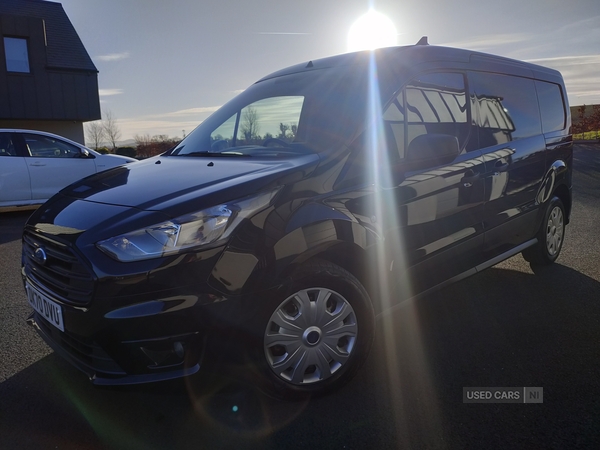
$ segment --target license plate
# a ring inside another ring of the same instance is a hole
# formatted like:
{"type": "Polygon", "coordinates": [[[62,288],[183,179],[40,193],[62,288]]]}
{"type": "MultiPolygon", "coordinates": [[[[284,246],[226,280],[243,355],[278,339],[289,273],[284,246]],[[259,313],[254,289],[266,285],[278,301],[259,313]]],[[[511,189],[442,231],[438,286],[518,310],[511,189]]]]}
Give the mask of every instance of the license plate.
{"type": "Polygon", "coordinates": [[[51,324],[60,330],[64,332],[64,324],[61,306],[52,300],[28,283],[26,283],[26,290],[29,304],[43,317],[51,324]]]}

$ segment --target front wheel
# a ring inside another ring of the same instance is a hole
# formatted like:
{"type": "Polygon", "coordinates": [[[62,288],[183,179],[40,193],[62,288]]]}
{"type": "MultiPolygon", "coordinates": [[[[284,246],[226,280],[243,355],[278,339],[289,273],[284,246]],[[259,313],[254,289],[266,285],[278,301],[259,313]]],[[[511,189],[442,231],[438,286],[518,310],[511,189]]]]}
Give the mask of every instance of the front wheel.
{"type": "Polygon", "coordinates": [[[558,197],[553,197],[548,204],[542,224],[536,236],[538,240],[537,244],[528,248],[522,252],[524,258],[532,264],[545,265],[552,264],[558,257],[562,248],[564,240],[566,221],[566,215],[563,203],[558,197]]]}
{"type": "Polygon", "coordinates": [[[342,268],[329,262],[317,260],[307,263],[294,273],[292,282],[286,293],[274,301],[263,324],[263,367],[270,391],[279,397],[294,397],[321,394],[337,388],[349,381],[365,360],[373,340],[374,318],[372,305],[368,295],[361,283],[351,274],[342,268]]]}

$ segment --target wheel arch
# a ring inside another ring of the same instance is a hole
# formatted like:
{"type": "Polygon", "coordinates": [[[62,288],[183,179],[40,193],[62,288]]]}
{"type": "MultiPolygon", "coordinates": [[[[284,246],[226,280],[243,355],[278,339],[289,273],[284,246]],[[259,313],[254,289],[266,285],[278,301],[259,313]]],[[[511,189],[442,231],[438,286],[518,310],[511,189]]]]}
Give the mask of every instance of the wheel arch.
{"type": "Polygon", "coordinates": [[[559,197],[564,204],[566,216],[566,223],[569,223],[572,204],[571,184],[572,164],[572,158],[563,158],[561,159],[556,159],[549,167],[538,192],[536,197],[538,205],[545,205],[554,196],[559,197]]]}
{"type": "Polygon", "coordinates": [[[566,224],[568,224],[570,220],[570,217],[572,205],[572,198],[571,191],[566,184],[560,184],[554,189],[553,195],[560,198],[565,208],[566,214],[566,224]]]}
{"type": "Polygon", "coordinates": [[[282,274],[283,278],[289,276],[298,267],[312,260],[318,259],[330,262],[346,270],[358,279],[372,299],[376,298],[376,285],[370,281],[369,270],[370,251],[353,242],[339,241],[327,246],[316,247],[298,256],[286,269],[282,274]]]}
{"type": "Polygon", "coordinates": [[[298,267],[310,260],[317,259],[328,261],[341,267],[355,276],[366,289],[369,295],[373,295],[372,284],[368,282],[368,267],[370,248],[374,247],[379,238],[374,231],[353,220],[334,218],[330,218],[300,226],[288,231],[276,241],[249,248],[231,243],[216,263],[209,280],[211,286],[227,295],[241,295],[255,293],[277,287],[287,283],[290,276],[298,267]]]}

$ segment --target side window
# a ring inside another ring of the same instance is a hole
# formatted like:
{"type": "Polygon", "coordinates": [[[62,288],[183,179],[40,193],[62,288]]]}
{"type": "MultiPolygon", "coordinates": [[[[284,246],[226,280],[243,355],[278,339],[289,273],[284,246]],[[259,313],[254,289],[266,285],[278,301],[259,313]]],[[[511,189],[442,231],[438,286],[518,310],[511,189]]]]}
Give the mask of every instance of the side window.
{"type": "Polygon", "coordinates": [[[389,151],[397,150],[397,156],[400,160],[404,158],[413,140],[422,135],[429,134],[443,134],[455,136],[458,140],[460,148],[466,151],[473,150],[468,145],[471,127],[465,80],[463,75],[459,73],[433,73],[422,75],[411,81],[386,109],[383,114],[384,130],[389,151]]]}
{"type": "Polygon", "coordinates": [[[23,135],[27,149],[32,157],[53,158],[73,158],[81,156],[80,149],[77,147],[66,142],[46,136],[31,134],[25,134],[23,135]]]}
{"type": "Polygon", "coordinates": [[[237,118],[237,114],[235,114],[232,116],[211,133],[210,137],[211,141],[211,146],[214,151],[224,150],[233,146],[233,139],[235,131],[235,127],[237,118]]]}
{"type": "Polygon", "coordinates": [[[303,107],[304,97],[300,96],[283,96],[263,99],[253,103],[245,107],[241,110],[236,139],[237,145],[261,145],[265,140],[275,138],[291,144],[294,140],[296,135],[301,112],[303,107]]]}
{"type": "Polygon", "coordinates": [[[16,149],[12,141],[10,133],[0,133],[0,157],[5,156],[17,156],[16,149]]]}
{"type": "Polygon", "coordinates": [[[529,79],[513,76],[499,74],[474,72],[469,74],[470,85],[475,97],[475,121],[479,130],[479,139],[480,147],[483,148],[537,135],[541,133],[541,123],[534,81],[529,79]]]}
{"type": "Polygon", "coordinates": [[[464,148],[469,132],[467,101],[464,76],[458,73],[436,73],[421,76],[414,80],[406,87],[407,119],[407,149],[415,138],[423,134],[445,134],[457,137],[460,148],[464,148]]]}
{"type": "Polygon", "coordinates": [[[393,159],[403,159],[405,156],[405,135],[404,94],[402,91],[386,109],[383,114],[383,129],[389,153],[391,154],[393,159]]]}
{"type": "Polygon", "coordinates": [[[566,127],[566,118],[564,101],[559,85],[552,83],[540,81],[535,81],[539,102],[539,106],[542,123],[542,128],[544,133],[562,130],[566,127]]]}
{"type": "Polygon", "coordinates": [[[304,102],[304,96],[282,96],[263,99],[246,106],[240,111],[232,116],[215,129],[210,135],[212,151],[221,151],[235,146],[252,145],[261,145],[268,139],[276,139],[289,143],[295,140],[298,129],[298,125],[304,102]]]}

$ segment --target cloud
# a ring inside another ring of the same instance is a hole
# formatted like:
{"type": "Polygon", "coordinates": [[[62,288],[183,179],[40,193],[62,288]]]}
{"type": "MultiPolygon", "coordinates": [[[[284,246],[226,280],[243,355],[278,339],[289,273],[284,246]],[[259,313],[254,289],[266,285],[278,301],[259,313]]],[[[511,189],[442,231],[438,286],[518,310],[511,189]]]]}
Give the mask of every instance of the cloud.
{"type": "Polygon", "coordinates": [[[590,32],[597,32],[597,26],[599,19],[600,21],[600,16],[592,16],[581,20],[563,25],[557,32],[558,34],[567,33],[575,33],[580,34],[590,32]]]}
{"type": "Polygon", "coordinates": [[[190,108],[159,114],[155,114],[119,119],[118,123],[122,131],[122,135],[131,138],[136,135],[143,135],[148,134],[151,136],[164,134],[175,137],[182,136],[184,130],[187,135],[194,129],[211,113],[217,110],[221,106],[210,106],[208,107],[200,107],[190,108]]]}
{"type": "Polygon", "coordinates": [[[264,35],[309,35],[312,33],[296,32],[258,32],[255,34],[264,35]]]}
{"type": "Polygon", "coordinates": [[[574,66],[579,65],[600,64],[600,55],[583,55],[579,56],[564,56],[544,58],[533,59],[529,59],[526,61],[538,64],[545,65],[574,66]]]}
{"type": "Polygon", "coordinates": [[[179,137],[183,135],[183,130],[187,135],[200,124],[201,120],[174,121],[155,119],[145,119],[141,118],[128,118],[117,120],[122,131],[122,135],[128,138],[132,138],[136,135],[143,135],[147,134],[151,136],[165,134],[174,137],[179,137]]]}
{"type": "Polygon", "coordinates": [[[200,114],[205,113],[210,113],[215,111],[221,107],[219,106],[213,106],[209,107],[199,107],[186,109],[167,113],[161,116],[173,117],[176,116],[184,116],[200,114]]]}
{"type": "Polygon", "coordinates": [[[123,90],[121,89],[99,89],[99,94],[101,97],[104,96],[108,96],[119,95],[123,93],[123,90]]]}
{"type": "Polygon", "coordinates": [[[472,37],[474,38],[468,40],[451,42],[440,44],[441,45],[451,47],[464,48],[481,51],[488,50],[510,44],[520,43],[530,39],[530,35],[523,33],[514,33],[512,34],[500,34],[472,37]]]}
{"type": "Polygon", "coordinates": [[[123,53],[118,53],[103,55],[97,56],[96,59],[107,62],[117,61],[129,58],[130,55],[129,52],[121,52],[123,53]]]}

